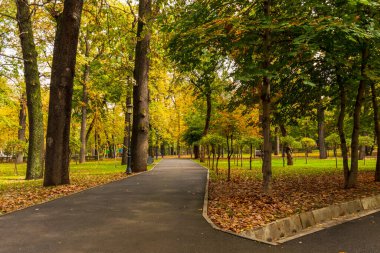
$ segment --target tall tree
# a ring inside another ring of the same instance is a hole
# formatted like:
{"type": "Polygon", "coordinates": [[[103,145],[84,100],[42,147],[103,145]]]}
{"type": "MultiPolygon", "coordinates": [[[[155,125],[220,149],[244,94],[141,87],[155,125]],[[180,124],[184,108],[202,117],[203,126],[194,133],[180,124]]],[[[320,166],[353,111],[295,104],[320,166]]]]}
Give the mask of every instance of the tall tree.
{"type": "Polygon", "coordinates": [[[48,122],[46,141],[46,160],[45,167],[44,186],[58,185],[70,183],[69,174],[69,166],[70,154],[69,145],[73,87],[78,41],[83,0],[65,0],[62,13],[57,16],[57,27],[54,47],[52,69],[50,88],[50,96],[48,122]]]}
{"type": "Polygon", "coordinates": [[[376,88],[375,82],[371,81],[371,88],[372,100],[374,112],[374,121],[375,125],[374,125],[376,137],[377,147],[378,145],[377,157],[375,175],[375,180],[376,182],[380,182],[380,149],[380,131],[379,112],[379,107],[377,99],[376,88]]]}
{"type": "MultiPolygon", "coordinates": [[[[80,163],[84,163],[86,159],[86,135],[87,117],[88,95],[88,84],[90,73],[90,65],[87,61],[83,69],[82,88],[83,93],[82,98],[81,119],[80,139],[81,143],[80,150],[80,157],[79,161],[80,163]]],[[[87,35],[86,33],[84,40],[85,48],[84,53],[86,58],[88,58],[90,53],[90,43],[87,35]]]]}
{"type": "Polygon", "coordinates": [[[42,177],[43,163],[43,139],[44,135],[43,124],[43,115],[41,98],[40,83],[37,59],[37,53],[35,45],[31,17],[28,0],[16,0],[17,10],[17,18],[19,30],[19,36],[21,41],[21,45],[24,63],[24,73],[26,86],[27,102],[29,125],[29,142],[27,166],[26,179],[36,179],[42,177]]]}
{"type": "Polygon", "coordinates": [[[135,62],[134,77],[136,81],[136,84],[133,88],[133,118],[131,150],[131,166],[133,172],[147,171],[148,144],[149,138],[149,96],[148,87],[149,65],[150,60],[149,57],[151,33],[150,30],[149,23],[151,19],[152,9],[152,0],[140,0],[139,5],[136,48],[135,55],[135,62]]]}

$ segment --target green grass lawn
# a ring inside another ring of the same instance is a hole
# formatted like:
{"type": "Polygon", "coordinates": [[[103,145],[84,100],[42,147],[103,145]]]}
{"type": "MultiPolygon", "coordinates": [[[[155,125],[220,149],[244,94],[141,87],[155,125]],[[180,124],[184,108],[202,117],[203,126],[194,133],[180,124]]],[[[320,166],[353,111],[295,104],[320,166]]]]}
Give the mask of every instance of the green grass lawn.
{"type": "MultiPolygon", "coordinates": [[[[285,162],[285,167],[283,167],[283,162],[282,158],[273,157],[272,162],[272,167],[273,177],[284,176],[310,175],[314,175],[330,173],[338,173],[342,172],[342,160],[340,157],[338,160],[338,168],[336,168],[336,163],[334,158],[323,159],[313,158],[308,157],[308,163],[306,164],[305,158],[294,158],[294,166],[286,166],[286,159],[285,162]]],[[[243,166],[240,165],[240,159],[237,165],[231,158],[231,169],[233,174],[235,172],[247,177],[253,177],[261,179],[261,169],[262,163],[261,159],[255,159],[252,163],[252,170],[249,170],[249,160],[243,159],[243,166]]],[[[359,169],[363,171],[375,171],[376,159],[366,158],[365,163],[361,160],[359,163],[359,169]]],[[[218,177],[222,179],[226,176],[225,172],[227,168],[227,159],[219,160],[219,166],[221,173],[218,177]]],[[[206,162],[201,164],[207,167],[211,168],[208,163],[206,158],[206,162]]],[[[210,175],[213,178],[217,177],[215,173],[211,172],[210,175]]]]}
{"type": "MultiPolygon", "coordinates": [[[[108,175],[120,173],[125,172],[126,168],[126,165],[122,165],[119,159],[116,160],[110,159],[109,160],[97,161],[90,161],[83,164],[76,164],[75,162],[71,162],[70,167],[70,177],[74,178],[86,176],[95,176],[108,175]]],[[[18,175],[15,174],[14,168],[14,164],[10,163],[4,163],[0,165],[0,190],[10,184],[31,185],[40,185],[42,180],[34,180],[28,181],[24,180],[26,172],[26,164],[24,163],[18,165],[18,175]]],[[[155,162],[147,167],[149,171],[160,159],[153,161],[155,162]]]]}

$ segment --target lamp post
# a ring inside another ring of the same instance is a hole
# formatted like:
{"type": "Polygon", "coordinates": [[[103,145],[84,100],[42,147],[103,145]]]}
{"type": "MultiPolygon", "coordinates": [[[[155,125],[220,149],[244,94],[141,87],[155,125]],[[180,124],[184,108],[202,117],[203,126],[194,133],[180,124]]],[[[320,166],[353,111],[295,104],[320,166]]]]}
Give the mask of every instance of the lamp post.
{"type": "Polygon", "coordinates": [[[128,122],[128,142],[127,140],[128,151],[127,155],[128,155],[127,165],[126,172],[127,174],[131,174],[132,173],[131,164],[131,146],[130,148],[131,142],[131,116],[133,112],[133,106],[132,104],[128,104],[127,106],[128,122]]]}

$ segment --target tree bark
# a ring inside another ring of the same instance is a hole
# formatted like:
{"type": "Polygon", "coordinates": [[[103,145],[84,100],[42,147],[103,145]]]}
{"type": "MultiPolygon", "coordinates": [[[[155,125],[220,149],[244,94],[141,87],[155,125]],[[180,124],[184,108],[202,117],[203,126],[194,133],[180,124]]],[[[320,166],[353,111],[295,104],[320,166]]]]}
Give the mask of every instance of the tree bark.
{"type": "MultiPolygon", "coordinates": [[[[123,148],[122,160],[121,164],[124,165],[126,165],[128,160],[128,151],[129,147],[128,146],[127,148],[129,139],[128,141],[130,130],[131,132],[129,121],[130,123],[131,114],[128,113],[127,109],[126,109],[125,116],[124,129],[123,148]]],[[[128,108],[128,104],[129,106],[132,102],[132,99],[129,93],[127,94],[126,103],[126,108],[128,108]]]]}
{"type": "MultiPolygon", "coordinates": [[[[19,122],[18,136],[18,140],[25,142],[26,138],[26,112],[27,108],[26,107],[25,94],[23,93],[20,100],[19,122]]],[[[16,156],[16,163],[18,164],[23,162],[24,153],[23,152],[19,152],[16,156]]]]}
{"type": "Polygon", "coordinates": [[[377,152],[376,168],[375,173],[375,180],[376,182],[380,182],[380,131],[379,112],[379,106],[378,106],[376,90],[375,83],[373,82],[371,82],[371,91],[372,99],[374,114],[374,125],[376,137],[377,147],[378,145],[377,152]]]}
{"type": "Polygon", "coordinates": [[[318,129],[318,136],[319,154],[319,158],[321,159],[325,159],[327,158],[327,154],[325,142],[325,109],[322,104],[322,100],[321,99],[317,109],[318,129]]]}
{"type": "MultiPolygon", "coordinates": [[[[290,146],[286,144],[283,144],[283,153],[284,151],[283,157],[286,153],[287,163],[287,165],[290,166],[294,165],[292,154],[292,150],[290,146]]],[[[283,137],[286,137],[287,135],[286,129],[284,125],[281,125],[280,127],[281,133],[283,137]]]]}
{"type": "Polygon", "coordinates": [[[230,181],[231,177],[231,157],[234,151],[233,148],[233,135],[228,135],[226,136],[227,144],[227,152],[228,166],[227,177],[227,181],[230,181]]]}
{"type": "Polygon", "coordinates": [[[69,173],[69,156],[70,152],[69,147],[71,114],[72,104],[73,83],[75,72],[76,56],[78,41],[83,0],[65,0],[63,12],[57,18],[57,27],[54,45],[50,90],[50,96],[47,132],[46,145],[47,148],[46,155],[44,186],[70,184],[69,173]]]}
{"type": "Polygon", "coordinates": [[[354,109],[353,120],[353,126],[351,148],[351,169],[347,179],[345,183],[345,188],[352,188],[356,187],[358,171],[358,154],[359,144],[360,122],[360,116],[363,103],[365,99],[364,95],[366,87],[367,80],[366,76],[367,64],[369,56],[369,50],[367,45],[363,45],[362,53],[361,74],[361,81],[360,79],[357,95],[354,109]]]}
{"type": "Polygon", "coordinates": [[[193,147],[194,159],[199,159],[199,151],[200,153],[199,149],[199,145],[194,145],[193,147]]]}
{"type": "Polygon", "coordinates": [[[274,154],[277,155],[279,155],[280,151],[280,140],[279,133],[279,129],[277,126],[275,129],[275,150],[274,154]]]}
{"type": "Polygon", "coordinates": [[[131,165],[133,172],[139,172],[148,170],[147,169],[149,124],[149,99],[148,84],[150,43],[151,33],[147,24],[151,16],[151,7],[152,3],[151,0],[139,0],[139,16],[137,32],[137,41],[135,55],[135,63],[134,76],[137,84],[133,88],[133,104],[134,106],[131,151],[132,158],[131,165]]]}
{"type": "Polygon", "coordinates": [[[337,77],[337,81],[339,86],[340,100],[340,111],[338,119],[338,130],[340,138],[342,155],[343,161],[343,167],[345,183],[347,182],[349,177],[350,171],[348,159],[348,151],[347,147],[346,136],[344,130],[344,122],[346,111],[347,95],[342,78],[339,74],[339,69],[337,69],[338,74],[337,77]]]}
{"type": "MultiPolygon", "coordinates": [[[[80,139],[81,143],[80,152],[80,157],[79,161],[80,163],[84,163],[85,162],[86,150],[86,143],[87,145],[86,138],[87,116],[88,94],[87,84],[89,80],[90,71],[90,67],[89,63],[86,63],[84,67],[82,84],[83,88],[82,101],[82,106],[81,110],[82,110],[81,120],[80,139]]],[[[87,36],[85,38],[85,58],[88,58],[90,53],[90,45],[87,36]]]]}
{"type": "Polygon", "coordinates": [[[95,124],[96,119],[96,115],[95,113],[93,120],[92,120],[88,129],[86,133],[85,140],[86,138],[86,142],[87,144],[92,130],[95,124]]]}
{"type": "Polygon", "coordinates": [[[29,124],[29,136],[28,159],[27,163],[26,180],[42,178],[43,166],[43,143],[44,139],[43,124],[43,117],[41,97],[39,73],[37,59],[37,53],[34,41],[33,30],[28,0],[16,0],[17,10],[17,18],[22,51],[24,62],[24,72],[26,87],[28,116],[29,124]]]}
{"type": "MultiPolygon", "coordinates": [[[[272,155],[272,144],[270,138],[270,125],[271,121],[270,117],[271,113],[271,89],[270,80],[268,76],[264,76],[263,81],[261,93],[261,99],[263,111],[262,124],[264,142],[263,147],[264,154],[263,159],[262,169],[263,177],[263,189],[265,193],[270,193],[272,188],[271,184],[272,178],[272,161],[271,163],[272,155]]],[[[270,29],[268,28],[264,30],[263,39],[264,46],[263,48],[264,60],[263,69],[267,70],[270,65],[270,60],[269,56],[270,52],[270,29]]],[[[268,19],[270,16],[271,0],[264,0],[264,14],[268,19]]]]}

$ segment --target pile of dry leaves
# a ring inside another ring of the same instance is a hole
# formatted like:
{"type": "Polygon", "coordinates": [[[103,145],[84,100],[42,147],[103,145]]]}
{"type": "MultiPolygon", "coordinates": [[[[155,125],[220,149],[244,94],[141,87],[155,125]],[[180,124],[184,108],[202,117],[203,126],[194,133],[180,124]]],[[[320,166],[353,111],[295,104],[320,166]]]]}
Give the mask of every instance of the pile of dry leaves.
{"type": "Polygon", "coordinates": [[[126,178],[126,173],[119,173],[117,174],[93,175],[84,176],[80,175],[71,178],[71,185],[66,185],[54,187],[42,187],[42,182],[40,180],[30,184],[15,183],[14,185],[9,185],[5,188],[0,190],[0,213],[7,213],[44,202],[68,195],[93,187],[121,179],[126,178]]]}
{"type": "Polygon", "coordinates": [[[380,183],[375,183],[373,172],[361,172],[358,179],[358,188],[346,190],[342,188],[343,182],[342,174],[334,174],[314,175],[290,177],[279,177],[274,179],[273,184],[273,191],[271,196],[264,195],[262,192],[262,185],[260,180],[244,177],[235,174],[230,182],[219,179],[214,179],[210,180],[209,189],[209,203],[208,214],[214,223],[224,229],[236,232],[239,232],[261,226],[277,219],[287,217],[293,214],[320,208],[333,204],[347,201],[376,194],[380,194],[380,183]]]}

